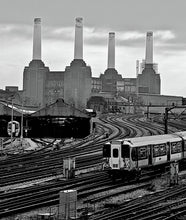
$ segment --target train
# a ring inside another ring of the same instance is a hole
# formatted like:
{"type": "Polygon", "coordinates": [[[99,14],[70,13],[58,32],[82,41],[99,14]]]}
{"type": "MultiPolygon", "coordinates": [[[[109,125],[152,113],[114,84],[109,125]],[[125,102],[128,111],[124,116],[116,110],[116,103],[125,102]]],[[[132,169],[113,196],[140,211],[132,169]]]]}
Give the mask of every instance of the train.
{"type": "Polygon", "coordinates": [[[109,173],[113,180],[117,178],[135,178],[140,176],[142,170],[147,169],[164,168],[169,164],[173,162],[178,162],[186,158],[186,130],[181,132],[177,132],[170,134],[159,135],[136,137],[132,138],[128,138],[117,140],[113,140],[105,143],[103,147],[103,169],[109,173]]]}
{"type": "Polygon", "coordinates": [[[9,136],[11,136],[11,132],[13,137],[18,137],[18,136],[20,132],[20,123],[18,121],[12,120],[14,121],[9,121],[7,127],[7,132],[9,136]]]}

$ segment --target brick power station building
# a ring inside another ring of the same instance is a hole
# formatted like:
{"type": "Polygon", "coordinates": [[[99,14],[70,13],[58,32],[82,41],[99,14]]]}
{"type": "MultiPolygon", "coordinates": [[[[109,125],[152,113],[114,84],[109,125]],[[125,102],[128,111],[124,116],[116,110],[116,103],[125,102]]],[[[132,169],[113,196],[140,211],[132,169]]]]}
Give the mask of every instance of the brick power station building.
{"type": "Polygon", "coordinates": [[[74,58],[68,67],[66,67],[64,71],[50,71],[49,67],[46,67],[42,60],[41,51],[41,18],[35,18],[34,21],[33,44],[33,58],[29,65],[24,68],[23,79],[23,91],[18,93],[21,95],[25,105],[37,106],[39,108],[44,107],[54,102],[58,99],[62,99],[67,103],[79,109],[83,109],[87,107],[92,107],[96,110],[98,109],[95,104],[101,100],[108,105],[108,102],[113,104],[120,97],[121,102],[126,102],[130,103],[133,102],[133,98],[139,97],[146,105],[150,102],[153,104],[166,104],[168,100],[175,100],[180,101],[183,97],[161,96],[161,84],[160,75],[156,70],[157,65],[153,63],[153,32],[147,32],[146,41],[146,55],[145,60],[142,64],[142,70],[139,72],[139,62],[137,62],[136,70],[136,78],[123,78],[121,74],[119,74],[115,68],[115,33],[113,32],[109,33],[108,44],[108,66],[104,73],[99,76],[101,77],[92,77],[92,73],[89,65],[88,67],[83,59],[83,22],[82,18],[76,18],[75,30],[74,58]]]}
{"type": "Polygon", "coordinates": [[[54,103],[57,99],[62,98],[68,103],[73,105],[76,107],[81,109],[86,107],[86,103],[90,96],[91,90],[91,67],[87,66],[83,59],[83,33],[82,18],[76,18],[75,34],[75,38],[74,59],[69,66],[66,67],[65,71],[50,71],[48,67],[45,66],[41,58],[41,19],[37,17],[34,21],[34,27],[33,50],[33,59],[30,63],[28,67],[25,67],[23,77],[23,86],[24,96],[28,103],[28,104],[42,107],[48,104],[54,103]]]}

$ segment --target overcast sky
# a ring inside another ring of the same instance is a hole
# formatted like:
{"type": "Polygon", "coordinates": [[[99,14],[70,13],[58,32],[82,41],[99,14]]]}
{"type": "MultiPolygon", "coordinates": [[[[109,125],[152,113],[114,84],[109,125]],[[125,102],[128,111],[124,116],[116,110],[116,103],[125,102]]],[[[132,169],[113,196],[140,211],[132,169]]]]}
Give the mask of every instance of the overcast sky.
{"type": "Polygon", "coordinates": [[[42,20],[42,61],[52,70],[64,71],[66,66],[68,66],[74,57],[74,26],[76,17],[83,17],[84,29],[84,59],[87,64],[91,66],[93,76],[97,77],[107,69],[107,52],[108,32],[116,32],[116,59],[115,66],[118,72],[124,77],[136,77],[136,59],[142,60],[145,56],[145,39],[147,31],[153,31],[154,35],[154,62],[159,64],[159,72],[161,76],[161,94],[166,95],[176,95],[186,97],[186,11],[186,0],[83,0],[0,0],[0,89],[4,89],[6,85],[18,86],[22,90],[24,67],[28,65],[32,58],[33,19],[39,16],[42,20]]]}

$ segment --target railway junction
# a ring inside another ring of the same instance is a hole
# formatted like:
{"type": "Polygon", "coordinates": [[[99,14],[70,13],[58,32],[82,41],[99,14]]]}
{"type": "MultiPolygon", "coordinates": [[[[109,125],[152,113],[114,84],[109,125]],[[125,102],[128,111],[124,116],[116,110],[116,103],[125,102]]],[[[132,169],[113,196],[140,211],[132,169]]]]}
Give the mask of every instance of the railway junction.
{"type": "Polygon", "coordinates": [[[115,67],[115,32],[110,32],[108,36],[108,62],[107,69],[98,77],[92,77],[91,67],[86,64],[83,55],[83,17],[77,17],[75,21],[74,60],[63,71],[51,71],[42,60],[41,18],[34,18],[33,41],[33,56],[31,62],[24,68],[23,77],[23,90],[19,90],[17,86],[7,86],[5,90],[0,90],[0,219],[6,220],[11,219],[46,219],[50,220],[75,219],[112,219],[156,219],[186,219],[185,206],[185,183],[186,133],[185,118],[186,100],[183,96],[161,95],[161,79],[157,64],[153,59],[153,31],[146,32],[146,45],[145,58],[142,62],[136,61],[136,74],[134,78],[123,78],[122,73],[117,71],[115,67]],[[149,136],[149,142],[134,144],[134,139],[143,140],[141,136],[149,136]],[[100,113],[97,117],[93,118],[90,111],[85,111],[86,106],[100,113]],[[120,179],[115,173],[124,171],[129,175],[121,175],[120,179]],[[104,144],[108,142],[108,152],[104,152],[104,144]],[[170,138],[161,143],[163,135],[170,138]],[[157,137],[162,137],[156,142],[150,142],[157,137]],[[138,175],[132,175],[134,171],[138,171],[138,175]]]}
{"type": "MultiPolygon", "coordinates": [[[[47,219],[59,219],[60,211],[60,194],[61,191],[72,192],[77,192],[77,201],[75,197],[74,204],[76,204],[76,219],[148,219],[147,212],[156,219],[175,219],[185,215],[184,209],[185,181],[185,176],[184,171],[180,172],[178,180],[175,186],[170,186],[170,169],[165,173],[144,172],[142,177],[137,180],[128,180],[125,182],[119,179],[114,183],[102,169],[102,151],[103,143],[110,140],[138,136],[164,134],[164,125],[161,117],[154,117],[154,122],[150,121],[143,116],[128,116],[120,114],[109,114],[100,116],[96,121],[96,128],[95,132],[86,137],[78,139],[46,138],[35,138],[29,139],[29,146],[36,146],[33,151],[32,147],[26,151],[20,151],[16,154],[10,153],[1,157],[0,176],[1,181],[0,186],[1,191],[0,196],[1,204],[0,219],[41,219],[45,217],[47,219]],[[75,158],[75,166],[71,166],[74,175],[68,175],[65,177],[64,160],[69,161],[69,158],[75,158]],[[75,176],[72,180],[68,178],[75,176]],[[150,208],[147,204],[151,204],[150,208]]],[[[172,133],[181,130],[185,130],[185,125],[184,120],[172,120],[168,125],[168,131],[172,133]]],[[[5,141],[2,151],[5,151],[11,147],[10,137],[5,141]]],[[[184,164],[179,168],[184,170],[184,164]]]]}

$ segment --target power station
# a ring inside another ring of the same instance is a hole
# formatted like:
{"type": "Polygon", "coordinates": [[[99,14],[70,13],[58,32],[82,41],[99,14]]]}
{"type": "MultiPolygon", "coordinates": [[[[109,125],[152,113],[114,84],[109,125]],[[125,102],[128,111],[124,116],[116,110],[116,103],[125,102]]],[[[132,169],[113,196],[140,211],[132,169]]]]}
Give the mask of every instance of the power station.
{"type": "Polygon", "coordinates": [[[86,103],[90,96],[91,90],[91,67],[87,66],[83,59],[83,22],[82,18],[76,18],[75,31],[74,59],[69,66],[66,67],[65,71],[50,71],[48,67],[45,66],[41,58],[41,19],[37,17],[34,21],[33,53],[33,59],[30,63],[28,67],[25,67],[23,77],[23,88],[24,94],[23,94],[27,104],[31,105],[35,105],[41,107],[54,103],[57,99],[62,98],[68,103],[75,106],[77,108],[82,109],[86,109],[86,103]]]}
{"type": "MultiPolygon", "coordinates": [[[[108,62],[107,69],[98,77],[92,77],[91,67],[87,65],[83,58],[83,19],[79,16],[75,21],[75,31],[74,54],[74,58],[68,67],[67,65],[64,71],[50,71],[49,67],[45,66],[42,57],[41,18],[34,18],[33,43],[33,58],[29,64],[29,65],[24,68],[23,77],[23,91],[19,91],[15,88],[7,87],[5,91],[7,92],[15,92],[20,95],[20,99],[24,100],[24,105],[34,106],[38,109],[45,107],[55,102],[59,99],[63,99],[68,104],[82,110],[88,107],[94,108],[96,110],[100,110],[100,99],[104,106],[107,105],[107,109],[118,103],[119,97],[122,103],[127,103],[129,104],[138,100],[138,103],[149,104],[166,104],[171,101],[175,103],[182,101],[182,97],[176,96],[161,96],[161,80],[157,68],[157,64],[153,62],[153,32],[147,32],[146,39],[146,45],[145,60],[140,64],[137,60],[136,67],[136,77],[132,78],[123,78],[121,74],[119,74],[115,65],[115,32],[110,32],[108,36],[108,62]]],[[[0,94],[0,98],[3,97],[1,90],[0,94]]]]}

